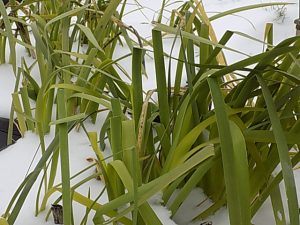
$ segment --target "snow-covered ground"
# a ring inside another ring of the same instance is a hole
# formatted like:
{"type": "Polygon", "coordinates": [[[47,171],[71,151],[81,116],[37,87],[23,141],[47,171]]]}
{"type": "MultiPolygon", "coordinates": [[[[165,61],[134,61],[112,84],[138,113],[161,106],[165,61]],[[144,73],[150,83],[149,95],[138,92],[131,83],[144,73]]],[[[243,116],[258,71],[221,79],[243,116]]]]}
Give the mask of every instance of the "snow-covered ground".
{"type": "MultiPolygon", "coordinates": [[[[257,9],[222,18],[213,22],[213,26],[219,39],[226,30],[240,31],[255,37],[259,39],[263,38],[265,23],[270,22],[274,22],[275,43],[289,37],[294,36],[295,30],[294,19],[298,17],[298,4],[286,6],[286,11],[281,11],[277,8],[257,9]],[[280,12],[285,12],[284,16],[280,17],[280,12]]],[[[38,149],[39,144],[39,140],[36,135],[28,132],[23,139],[0,153],[0,215],[4,212],[8,203],[14,192],[25,176],[33,159],[31,170],[41,155],[38,149]],[[34,156],[36,151],[38,155],[34,156]]],[[[194,189],[188,199],[181,207],[179,211],[175,216],[173,221],[169,218],[170,214],[167,209],[160,205],[160,196],[158,195],[149,201],[162,220],[165,225],[180,224],[178,225],[191,224],[186,220],[197,214],[200,209],[196,206],[206,198],[200,189],[194,189]]],[[[125,16],[124,23],[134,26],[142,37],[149,37],[151,34],[151,21],[155,19],[161,3],[161,0],[139,0],[140,5],[144,7],[143,14],[139,11],[135,11],[125,16]]],[[[69,136],[71,164],[71,173],[74,174],[90,164],[85,159],[94,155],[86,135],[82,132],[72,131],[69,136]]],[[[0,100],[0,117],[8,117],[10,111],[11,97],[11,93],[13,92],[15,79],[10,65],[0,65],[0,90],[3,96],[0,100]]],[[[40,214],[36,219],[34,216],[34,210],[37,185],[34,186],[28,197],[16,223],[18,225],[53,224],[52,219],[48,222],[44,222],[45,213],[40,214]]],[[[205,6],[210,15],[219,12],[241,6],[265,2],[270,2],[270,0],[202,0],[205,6]]],[[[246,53],[252,55],[259,53],[262,49],[262,44],[257,42],[246,39],[243,37],[236,36],[230,41],[228,46],[246,53]]],[[[268,200],[252,221],[256,225],[270,225],[275,224],[273,217],[273,213],[268,200]]],[[[103,184],[96,180],[92,180],[78,189],[79,192],[86,195],[91,188],[91,197],[95,198],[98,193],[102,190],[103,184]]],[[[145,89],[155,88],[154,69],[152,60],[149,56],[146,60],[147,73],[149,78],[144,80],[145,89]]],[[[207,220],[212,221],[214,225],[229,225],[228,216],[226,208],[222,208],[212,217],[207,220]]],[[[74,202],[74,215],[76,221],[80,221],[84,215],[84,208],[74,202]]],[[[227,51],[226,55],[229,63],[239,60],[244,56],[227,51]]],[[[119,47],[113,57],[117,58],[125,54],[127,50],[123,48],[119,47]]],[[[119,62],[130,74],[130,59],[119,62]]],[[[99,131],[99,124],[94,125],[86,123],[89,131],[99,131]]],[[[171,48],[172,41],[166,38],[164,47],[166,52],[171,48]]],[[[300,171],[295,171],[298,188],[298,194],[300,194],[300,171]]],[[[131,0],[127,8],[128,12],[137,7],[135,1],[131,0]]],[[[18,48],[18,57],[26,56],[24,48],[18,48]]],[[[53,131],[45,137],[48,143],[53,139],[53,131]]],[[[108,198],[104,194],[99,201],[105,203],[108,198]]],[[[84,175],[93,173],[93,170],[89,170],[84,175]]],[[[166,12],[164,20],[168,20],[168,14],[166,12]]],[[[59,195],[55,195],[50,199],[55,199],[59,195]]],[[[57,176],[57,183],[61,179],[57,176]]],[[[110,155],[109,151],[104,154],[110,155]]],[[[25,60],[30,60],[27,56],[25,60]]],[[[75,179],[72,183],[76,183],[75,179]]]]}

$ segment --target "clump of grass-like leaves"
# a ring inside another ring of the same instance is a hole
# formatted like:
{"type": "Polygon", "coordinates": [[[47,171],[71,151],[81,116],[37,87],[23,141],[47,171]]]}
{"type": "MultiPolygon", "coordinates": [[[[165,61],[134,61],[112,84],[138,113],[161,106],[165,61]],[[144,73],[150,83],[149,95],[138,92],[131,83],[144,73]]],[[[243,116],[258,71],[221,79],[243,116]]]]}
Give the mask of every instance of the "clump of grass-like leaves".
{"type": "MultiPolygon", "coordinates": [[[[155,22],[151,41],[156,71],[157,89],[143,93],[142,72],[144,68],[143,57],[147,49],[133,45],[120,21],[123,7],[120,13],[115,12],[121,1],[111,1],[102,7],[89,3],[75,5],[72,1],[62,4],[45,1],[44,10],[50,8],[51,15],[58,11],[60,15],[44,18],[38,14],[34,15],[35,21],[30,25],[35,41],[36,62],[40,70],[40,85],[31,77],[31,67],[23,60],[21,67],[16,68],[17,83],[13,101],[21,131],[36,130],[40,137],[43,154],[35,168],[22,183],[5,212],[4,217],[10,225],[14,223],[30,190],[40,173],[44,170],[43,184],[45,191],[44,197],[39,190],[36,207],[37,213],[45,209],[50,196],[55,192],[61,192],[64,212],[64,224],[72,225],[72,200],[88,208],[82,224],[86,223],[87,214],[95,209],[94,224],[143,224],[154,225],[163,224],[148,203],[149,198],[162,191],[164,204],[168,204],[173,217],[194,187],[201,187],[214,202],[192,220],[204,219],[227,204],[231,225],[250,225],[253,217],[267,198],[271,197],[276,225],[287,224],[287,214],[291,225],[299,225],[299,211],[293,169],[300,159],[298,147],[300,127],[299,116],[299,49],[300,37],[293,37],[273,46],[272,24],[267,24],[265,40],[260,43],[266,46],[266,51],[227,66],[223,49],[246,55],[225,45],[235,35],[254,41],[259,41],[245,34],[228,30],[218,42],[210,22],[235,12],[271,5],[263,4],[240,8],[208,17],[201,3],[196,0],[187,2],[177,11],[178,17],[172,16],[169,26],[155,22]],[[76,176],[69,173],[68,132],[79,126],[84,127],[84,121],[90,116],[94,121],[103,108],[108,111],[106,119],[99,131],[87,133],[96,159],[92,165],[97,168],[97,173],[72,186],[69,181],[76,176]],[[116,69],[119,60],[113,60],[112,56],[120,31],[132,51],[132,71],[130,83],[124,82],[116,69]],[[99,176],[104,184],[110,201],[103,204],[77,192],[76,187],[99,176]],[[180,51],[178,56],[164,52],[163,35],[171,35],[180,40],[180,51]],[[50,125],[56,125],[56,136],[47,148],[44,143],[44,134],[49,131],[50,125]],[[170,79],[171,68],[166,69],[166,55],[171,60],[176,60],[177,64],[174,85],[170,79]],[[80,43],[87,43],[86,52],[73,51],[76,34],[80,34],[80,43]],[[282,196],[279,184],[283,179],[288,203],[288,214],[284,212],[282,196]],[[111,145],[112,160],[108,162],[103,155],[106,137],[111,145]],[[62,165],[62,184],[54,184],[59,157],[62,165]],[[36,100],[35,117],[31,111],[29,98],[36,100]],[[187,78],[187,87],[179,86],[185,74],[187,78]],[[56,120],[52,118],[55,102],[57,106],[56,120]],[[170,201],[171,196],[177,188],[179,193],[170,201]],[[157,93],[158,102],[152,100],[153,93],[157,93]],[[22,78],[22,86],[19,92],[17,87],[22,78]],[[76,17],[76,23],[71,23],[71,17],[76,17]],[[70,23],[74,28],[70,36],[70,23]],[[96,24],[90,17],[99,19],[96,24]],[[275,174],[275,168],[281,170],[275,174]]],[[[0,4],[8,38],[12,38],[8,17],[0,4]]]]}

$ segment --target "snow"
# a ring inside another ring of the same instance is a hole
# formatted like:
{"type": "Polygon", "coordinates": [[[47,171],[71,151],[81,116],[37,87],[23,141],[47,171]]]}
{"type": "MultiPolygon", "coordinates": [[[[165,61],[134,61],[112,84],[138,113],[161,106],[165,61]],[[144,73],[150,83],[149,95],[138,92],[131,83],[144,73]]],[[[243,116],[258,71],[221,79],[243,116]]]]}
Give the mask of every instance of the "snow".
{"type": "Polygon", "coordinates": [[[9,117],[10,106],[11,102],[11,94],[14,91],[15,79],[13,71],[11,65],[5,64],[1,65],[0,66],[0,70],[1,76],[0,74],[1,79],[0,86],[0,90],[4,90],[2,92],[2,96],[3,96],[0,101],[0,117],[9,117]]]}
{"type": "MultiPolygon", "coordinates": [[[[285,17],[278,18],[278,8],[257,9],[225,17],[212,23],[218,38],[222,36],[226,30],[240,31],[262,40],[266,22],[274,22],[275,44],[286,38],[294,36],[295,30],[294,19],[298,17],[298,4],[286,6],[285,17]]],[[[33,168],[40,156],[40,150],[38,150],[39,140],[36,134],[28,132],[23,139],[0,153],[0,215],[4,212],[6,207],[19,184],[22,182],[28,170],[33,168]],[[32,159],[34,161],[30,167],[32,159]]],[[[162,220],[164,225],[172,225],[174,224],[183,225],[187,224],[192,225],[200,223],[191,223],[187,220],[200,212],[201,208],[210,203],[208,199],[199,207],[198,204],[207,198],[203,193],[201,189],[198,188],[193,190],[187,200],[180,208],[178,212],[174,217],[174,221],[170,219],[170,213],[166,208],[161,205],[161,198],[160,193],[149,200],[152,207],[162,220]]],[[[161,4],[161,0],[140,0],[139,3],[144,7],[143,14],[139,10],[125,15],[124,22],[128,25],[134,26],[142,37],[151,37],[151,21],[157,17],[161,4]]],[[[91,164],[85,159],[94,156],[87,137],[84,133],[73,130],[69,135],[71,166],[71,174],[74,174],[91,164]]],[[[11,103],[11,94],[14,90],[15,80],[11,66],[7,64],[0,66],[0,89],[3,95],[0,101],[0,117],[9,117],[11,103]]],[[[31,191],[17,220],[16,225],[27,224],[53,224],[52,218],[47,222],[44,221],[45,215],[49,208],[48,204],[46,211],[42,213],[37,217],[34,217],[36,192],[39,182],[38,180],[31,191]]],[[[209,15],[226,10],[246,5],[272,1],[268,0],[204,0],[203,3],[209,15]]],[[[262,44],[236,35],[230,42],[228,46],[246,53],[252,55],[260,53],[262,49],[262,44]]],[[[254,225],[275,224],[269,199],[258,212],[253,220],[254,225]]],[[[77,191],[85,195],[91,190],[91,197],[95,198],[103,188],[103,184],[100,181],[92,180],[77,189],[77,191]]],[[[143,82],[146,90],[155,87],[154,68],[151,57],[146,57],[146,64],[148,79],[144,78],[143,82]]],[[[207,221],[212,221],[214,225],[229,225],[228,214],[226,208],[222,208],[213,216],[207,219],[207,221]]],[[[79,223],[84,215],[85,208],[75,203],[74,208],[75,224],[79,223]]],[[[233,52],[225,51],[229,63],[232,63],[245,57],[233,52]]],[[[130,58],[120,61],[120,65],[124,67],[130,75],[131,70],[131,66],[130,58]]],[[[19,65],[21,56],[25,56],[26,60],[32,62],[26,55],[25,49],[18,47],[17,51],[19,65]]],[[[122,56],[129,51],[119,46],[114,56],[116,58],[122,56]]],[[[297,185],[298,195],[300,195],[300,171],[296,169],[295,174],[297,185]]],[[[172,40],[166,38],[164,42],[164,48],[166,52],[170,51],[172,44],[172,40]]],[[[86,125],[88,131],[99,131],[99,124],[93,125],[87,122],[86,125]]],[[[129,12],[137,7],[135,1],[131,0],[127,8],[127,12],[129,12]]],[[[54,135],[53,131],[45,137],[47,144],[51,141],[54,135]]],[[[98,200],[102,203],[107,202],[107,198],[105,194],[98,200]]],[[[84,177],[93,173],[94,169],[90,169],[83,174],[84,177]]],[[[49,204],[60,195],[57,193],[50,198],[49,204]]],[[[168,13],[164,13],[164,21],[168,20],[168,13]]],[[[71,183],[74,184],[80,179],[80,175],[71,183]]],[[[60,183],[59,170],[56,183],[60,183]]],[[[90,215],[88,224],[92,224],[90,215]]],[[[173,50],[178,53],[178,46],[173,50]]],[[[106,150],[104,154],[109,155],[110,153],[106,150]]],[[[174,8],[176,4],[169,7],[174,8]]],[[[37,75],[37,71],[33,72],[37,75]]],[[[100,117],[104,118],[102,114],[100,117]]]]}

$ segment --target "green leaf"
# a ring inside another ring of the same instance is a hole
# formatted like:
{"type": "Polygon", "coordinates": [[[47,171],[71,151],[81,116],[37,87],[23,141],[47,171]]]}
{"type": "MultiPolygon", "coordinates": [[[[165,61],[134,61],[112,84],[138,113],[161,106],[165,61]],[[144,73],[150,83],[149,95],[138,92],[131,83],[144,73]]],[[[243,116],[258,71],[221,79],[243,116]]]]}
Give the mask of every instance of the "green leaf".
{"type": "Polygon", "coordinates": [[[224,176],[226,188],[227,203],[229,212],[229,216],[231,225],[239,225],[241,224],[250,225],[250,205],[249,182],[248,167],[247,156],[244,138],[240,130],[227,116],[225,103],[221,91],[215,78],[207,78],[209,84],[214,104],[221,147],[222,159],[224,171],[224,176]]]}
{"type": "Polygon", "coordinates": [[[158,96],[159,109],[160,117],[162,123],[167,130],[167,128],[169,123],[170,113],[168,98],[167,89],[166,76],[164,59],[164,55],[162,41],[162,35],[160,31],[153,29],[155,30],[152,30],[154,54],[155,65],[156,75],[156,80],[158,96]]]}
{"type": "Polygon", "coordinates": [[[290,222],[291,225],[299,225],[300,221],[299,220],[299,210],[297,193],[295,181],[294,177],[293,172],[292,164],[289,155],[289,151],[287,141],[284,135],[282,126],[278,117],[277,114],[276,108],[273,101],[272,96],[267,86],[265,81],[259,76],[257,76],[257,80],[258,80],[261,86],[263,94],[267,106],[269,117],[272,125],[272,129],[276,141],[277,147],[282,169],[283,176],[286,192],[288,203],[290,222]]]}
{"type": "Polygon", "coordinates": [[[211,21],[221,18],[225,16],[230,15],[244,11],[245,11],[258,8],[274,6],[285,6],[294,3],[277,2],[270,2],[270,3],[252,4],[250,5],[237,8],[236,8],[219,13],[209,18],[210,22],[211,21]]]}
{"type": "Polygon", "coordinates": [[[50,122],[49,125],[56,125],[60,124],[67,123],[75,121],[81,120],[87,116],[83,113],[79,113],[81,114],[78,114],[71,116],[63,118],[50,122]]]}
{"type": "MultiPolygon", "coordinates": [[[[71,197],[70,176],[69,155],[68,136],[68,132],[67,123],[60,123],[58,126],[59,137],[60,139],[59,144],[61,163],[62,190],[63,212],[63,221],[65,225],[71,225],[72,223],[72,217],[71,219],[72,213],[72,201],[71,197]]],[[[66,105],[64,91],[63,89],[59,89],[58,92],[57,96],[58,104],[58,117],[60,120],[66,117],[67,114],[66,109],[66,105]]]]}
{"type": "Polygon", "coordinates": [[[95,47],[100,51],[104,53],[103,49],[100,47],[93,33],[90,29],[90,28],[80,24],[76,24],[82,31],[86,36],[88,39],[93,45],[95,47]]]}

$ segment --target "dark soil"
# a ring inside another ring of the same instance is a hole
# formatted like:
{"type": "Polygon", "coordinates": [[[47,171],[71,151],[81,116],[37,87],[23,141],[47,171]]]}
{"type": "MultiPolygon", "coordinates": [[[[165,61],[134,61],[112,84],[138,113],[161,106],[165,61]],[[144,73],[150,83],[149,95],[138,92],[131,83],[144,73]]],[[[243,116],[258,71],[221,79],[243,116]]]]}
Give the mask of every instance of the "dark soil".
{"type": "MultiPolygon", "coordinates": [[[[9,119],[5,118],[0,118],[0,151],[6,148],[7,146],[7,139],[9,123],[9,119]]],[[[16,125],[14,123],[13,132],[13,142],[17,141],[21,136],[21,135],[16,125]]]]}

